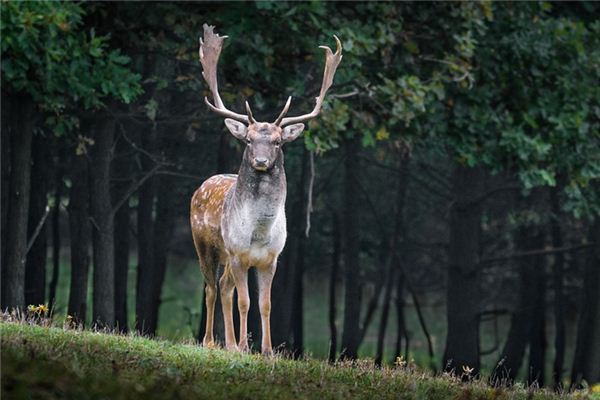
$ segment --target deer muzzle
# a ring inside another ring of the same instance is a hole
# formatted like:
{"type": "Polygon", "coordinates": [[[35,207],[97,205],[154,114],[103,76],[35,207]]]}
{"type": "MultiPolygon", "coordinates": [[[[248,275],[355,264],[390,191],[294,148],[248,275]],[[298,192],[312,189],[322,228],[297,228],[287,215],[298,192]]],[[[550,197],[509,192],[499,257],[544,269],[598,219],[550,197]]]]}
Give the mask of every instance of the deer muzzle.
{"type": "Polygon", "coordinates": [[[255,157],[252,162],[252,166],[255,170],[262,171],[266,171],[268,168],[268,159],[264,157],[255,157]]]}

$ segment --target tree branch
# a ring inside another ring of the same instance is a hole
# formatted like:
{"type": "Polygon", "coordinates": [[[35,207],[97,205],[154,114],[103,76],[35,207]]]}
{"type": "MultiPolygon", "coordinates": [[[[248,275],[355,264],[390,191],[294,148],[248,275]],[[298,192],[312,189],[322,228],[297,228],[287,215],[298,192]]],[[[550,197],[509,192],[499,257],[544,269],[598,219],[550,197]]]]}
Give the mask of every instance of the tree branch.
{"type": "Polygon", "coordinates": [[[44,213],[36,227],[33,234],[32,235],[27,243],[26,251],[25,254],[28,254],[36,240],[41,230],[44,225],[47,218],[51,210],[48,204],[47,203],[44,213]]]}
{"type": "Polygon", "coordinates": [[[513,254],[506,256],[494,257],[486,259],[480,261],[480,264],[489,264],[497,262],[506,261],[517,258],[519,258],[540,255],[549,255],[577,251],[593,247],[595,243],[589,243],[585,244],[581,244],[572,246],[565,246],[557,248],[550,248],[534,250],[527,251],[513,254]]]}

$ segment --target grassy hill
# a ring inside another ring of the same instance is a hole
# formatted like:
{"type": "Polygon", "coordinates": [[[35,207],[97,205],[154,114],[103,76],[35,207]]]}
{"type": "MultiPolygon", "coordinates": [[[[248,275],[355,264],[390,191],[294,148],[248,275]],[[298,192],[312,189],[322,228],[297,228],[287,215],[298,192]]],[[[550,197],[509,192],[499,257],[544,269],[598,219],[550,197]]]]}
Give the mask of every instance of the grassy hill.
{"type": "Polygon", "coordinates": [[[0,322],[2,399],[38,398],[43,399],[66,398],[80,399],[97,398],[124,399],[167,399],[188,398],[211,399],[219,398],[236,399],[356,399],[364,398],[427,399],[507,399],[592,399],[593,395],[583,392],[560,396],[549,392],[517,387],[510,389],[493,389],[481,382],[462,383],[448,376],[434,377],[427,373],[409,368],[373,368],[371,361],[361,361],[355,364],[342,364],[332,365],[316,360],[293,361],[279,357],[267,358],[257,355],[240,354],[216,349],[206,349],[193,344],[176,343],[139,337],[31,325],[21,322],[0,322]]]}

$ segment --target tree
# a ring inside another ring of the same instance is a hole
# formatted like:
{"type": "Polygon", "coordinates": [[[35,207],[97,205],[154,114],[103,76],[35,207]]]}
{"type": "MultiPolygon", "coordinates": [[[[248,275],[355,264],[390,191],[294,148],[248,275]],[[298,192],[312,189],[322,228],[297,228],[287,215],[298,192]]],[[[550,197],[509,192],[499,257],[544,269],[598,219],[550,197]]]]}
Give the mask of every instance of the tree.
{"type": "Polygon", "coordinates": [[[70,113],[76,105],[89,109],[103,108],[106,97],[115,97],[127,102],[139,93],[138,76],[132,73],[126,66],[129,60],[118,51],[107,49],[107,37],[96,37],[94,33],[81,31],[83,11],[79,5],[72,3],[8,3],[3,6],[2,21],[2,73],[5,90],[21,113],[14,113],[12,123],[10,192],[12,196],[9,202],[7,229],[13,232],[7,240],[6,287],[6,302],[2,307],[15,308],[24,308],[24,268],[26,255],[31,147],[34,127],[43,121],[36,119],[42,115],[48,118],[43,123],[53,128],[55,135],[62,135],[78,124],[77,117],[70,113]]]}

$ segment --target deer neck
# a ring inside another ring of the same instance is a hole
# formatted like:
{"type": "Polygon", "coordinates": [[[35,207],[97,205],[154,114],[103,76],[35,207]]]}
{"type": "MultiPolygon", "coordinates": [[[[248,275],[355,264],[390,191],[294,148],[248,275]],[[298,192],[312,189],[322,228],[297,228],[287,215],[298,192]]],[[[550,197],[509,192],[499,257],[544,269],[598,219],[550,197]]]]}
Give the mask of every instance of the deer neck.
{"type": "Polygon", "coordinates": [[[241,163],[234,194],[234,202],[237,204],[252,204],[256,211],[256,220],[275,218],[279,210],[284,208],[286,196],[286,178],[282,152],[268,171],[257,171],[245,160],[241,163]]]}

